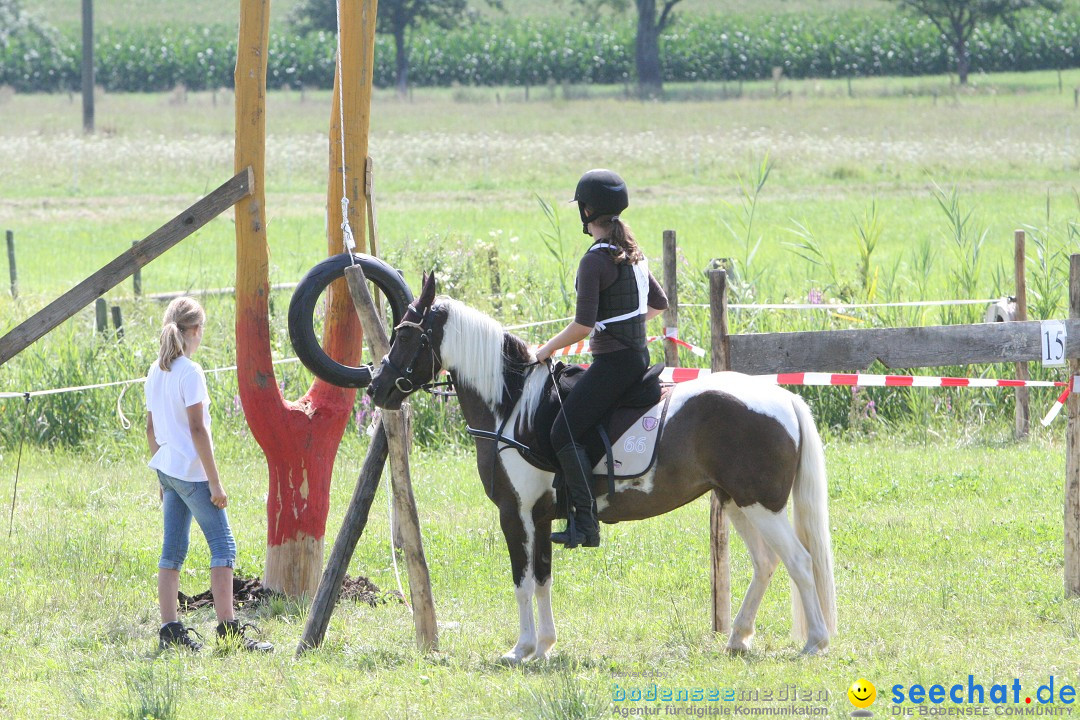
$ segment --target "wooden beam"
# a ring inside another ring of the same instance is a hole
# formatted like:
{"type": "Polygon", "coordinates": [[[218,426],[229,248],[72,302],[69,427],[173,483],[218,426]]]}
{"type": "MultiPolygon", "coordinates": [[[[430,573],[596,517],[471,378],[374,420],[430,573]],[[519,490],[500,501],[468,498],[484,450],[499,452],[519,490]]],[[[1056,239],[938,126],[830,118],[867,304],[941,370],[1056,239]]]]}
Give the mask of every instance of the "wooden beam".
{"type": "Polygon", "coordinates": [[[296,657],[322,644],[334,608],[338,601],[343,583],[356,546],[366,526],[370,509],[381,478],[388,452],[387,437],[380,419],[370,444],[342,525],[335,541],[312,603],[301,639],[296,650],[296,657]]]}
{"type": "MultiPolygon", "coordinates": [[[[1014,236],[1015,315],[1013,321],[1027,321],[1026,280],[1026,236],[1024,230],[1015,230],[1014,236]]],[[[1022,439],[1028,436],[1030,428],[1030,389],[1026,387],[1018,387],[1015,392],[1014,435],[1015,439],[1022,439]]],[[[1015,365],[1016,380],[1026,381],[1030,379],[1027,363],[1020,362],[1015,365]]]]}
{"type": "Polygon", "coordinates": [[[0,366],[124,280],[145,265],[202,227],[215,217],[251,193],[253,182],[250,168],[247,168],[106,265],[0,338],[0,366]]]}
{"type": "MultiPolygon", "coordinates": [[[[400,410],[382,410],[382,425],[387,435],[391,468],[391,485],[404,547],[418,648],[423,652],[438,650],[438,630],[428,568],[423,548],[421,532],[409,474],[408,451],[404,413],[400,410]]],[[[344,271],[352,299],[374,357],[383,357],[389,352],[389,342],[385,328],[376,308],[361,267],[355,264],[344,271]]]]}
{"type": "MultiPolygon", "coordinates": [[[[668,300],[668,306],[663,313],[663,322],[665,330],[665,335],[671,334],[678,335],[678,300],[677,277],[677,238],[675,230],[664,230],[663,235],[663,287],[668,300]]],[[[665,363],[667,367],[679,367],[679,347],[674,342],[664,341],[665,363]]]]}
{"type": "MultiPolygon", "coordinates": [[[[729,634],[731,629],[731,592],[729,538],[729,528],[720,499],[719,491],[714,489],[710,496],[710,545],[712,592],[712,626],[714,632],[729,634]]],[[[711,336],[711,369],[715,372],[730,370],[731,355],[729,345],[726,288],[726,271],[721,268],[708,271],[710,287],[711,336]]]]}
{"type": "MultiPolygon", "coordinates": [[[[1064,487],[1064,506],[1063,510],[1064,532],[1064,582],[1066,599],[1080,596],[1080,392],[1070,392],[1066,404],[1067,420],[1066,443],[1066,473],[1064,487]]],[[[1080,319],[1080,255],[1074,254],[1070,259],[1069,296],[1069,314],[1071,320],[1080,319]]],[[[1074,355],[1068,364],[1071,379],[1080,374],[1080,361],[1074,355]]]]}
{"type": "MultiPolygon", "coordinates": [[[[752,374],[767,374],[783,372],[838,371],[865,370],[877,359],[889,368],[911,368],[969,364],[1036,361],[1042,359],[1038,321],[1021,322],[919,327],[774,333],[730,336],[731,370],[752,374]]],[[[1068,337],[1066,352],[1068,358],[1080,357],[1080,318],[1065,320],[1068,337]]]]}

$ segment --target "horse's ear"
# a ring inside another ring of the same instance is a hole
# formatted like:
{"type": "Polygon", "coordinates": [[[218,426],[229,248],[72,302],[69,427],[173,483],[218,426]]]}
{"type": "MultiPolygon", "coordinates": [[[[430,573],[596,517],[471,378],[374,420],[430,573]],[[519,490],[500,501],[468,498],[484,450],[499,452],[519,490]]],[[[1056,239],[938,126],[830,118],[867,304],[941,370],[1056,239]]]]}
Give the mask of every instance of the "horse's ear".
{"type": "Polygon", "coordinates": [[[422,284],[422,289],[420,297],[417,303],[418,307],[426,309],[430,307],[434,302],[436,291],[436,283],[434,273],[423,275],[422,284]]]}

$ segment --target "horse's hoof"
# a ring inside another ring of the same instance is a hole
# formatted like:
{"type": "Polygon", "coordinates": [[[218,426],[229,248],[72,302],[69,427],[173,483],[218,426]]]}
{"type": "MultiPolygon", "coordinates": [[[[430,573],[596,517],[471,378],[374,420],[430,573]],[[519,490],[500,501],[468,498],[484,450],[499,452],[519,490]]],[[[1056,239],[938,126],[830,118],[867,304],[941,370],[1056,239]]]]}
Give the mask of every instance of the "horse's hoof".
{"type": "Polygon", "coordinates": [[[828,638],[817,641],[808,641],[802,650],[800,654],[808,656],[814,656],[826,653],[828,649],[828,638]]]}
{"type": "Polygon", "coordinates": [[[531,659],[534,655],[533,651],[525,652],[514,649],[501,656],[497,662],[502,665],[510,667],[516,667],[531,659]]]}
{"type": "Polygon", "coordinates": [[[729,643],[726,647],[726,651],[730,654],[736,656],[741,656],[749,654],[750,650],[750,646],[739,643],[729,643]]]}

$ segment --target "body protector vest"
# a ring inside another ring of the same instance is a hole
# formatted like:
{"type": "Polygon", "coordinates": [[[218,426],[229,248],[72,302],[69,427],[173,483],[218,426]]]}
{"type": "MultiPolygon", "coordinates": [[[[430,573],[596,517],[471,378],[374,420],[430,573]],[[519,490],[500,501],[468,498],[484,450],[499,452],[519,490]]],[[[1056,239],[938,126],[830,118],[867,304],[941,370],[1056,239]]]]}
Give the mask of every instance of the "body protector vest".
{"type": "MultiPolygon", "coordinates": [[[[631,349],[643,350],[646,346],[646,316],[648,309],[649,275],[647,260],[643,259],[635,264],[626,263],[616,265],[618,276],[614,283],[606,289],[600,291],[598,303],[598,318],[592,334],[599,332],[607,332],[631,349]]],[[[596,243],[590,248],[589,252],[617,248],[609,243],[596,243]]]]}

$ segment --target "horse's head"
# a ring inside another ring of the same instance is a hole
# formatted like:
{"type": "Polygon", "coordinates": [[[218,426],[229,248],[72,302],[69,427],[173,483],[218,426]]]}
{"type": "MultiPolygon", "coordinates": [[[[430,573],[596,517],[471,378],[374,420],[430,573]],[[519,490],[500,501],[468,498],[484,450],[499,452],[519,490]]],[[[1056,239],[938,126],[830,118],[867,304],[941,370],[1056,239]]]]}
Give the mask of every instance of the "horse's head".
{"type": "Polygon", "coordinates": [[[433,380],[441,367],[437,349],[442,329],[437,322],[436,313],[431,312],[436,292],[434,273],[423,277],[423,288],[419,298],[412,303],[396,328],[394,341],[368,388],[367,393],[376,405],[383,408],[397,410],[409,395],[433,380]]]}

